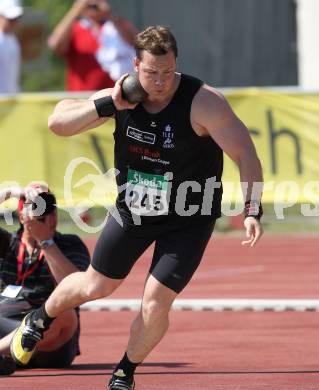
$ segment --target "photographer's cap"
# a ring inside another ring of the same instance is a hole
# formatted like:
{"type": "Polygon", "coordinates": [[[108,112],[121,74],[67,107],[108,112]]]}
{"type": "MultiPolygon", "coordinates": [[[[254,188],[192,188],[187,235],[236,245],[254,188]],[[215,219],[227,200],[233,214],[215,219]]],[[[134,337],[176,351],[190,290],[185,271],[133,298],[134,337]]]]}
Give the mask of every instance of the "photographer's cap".
{"type": "Polygon", "coordinates": [[[55,210],[56,210],[56,198],[54,194],[50,192],[42,192],[35,196],[35,198],[31,201],[23,199],[20,199],[18,205],[18,209],[19,213],[21,213],[25,204],[32,204],[32,210],[37,210],[37,206],[40,206],[41,209],[43,208],[38,216],[45,216],[51,213],[55,210]]]}
{"type": "Polygon", "coordinates": [[[41,199],[45,202],[44,210],[41,214],[40,216],[45,216],[53,212],[56,208],[56,199],[54,195],[52,193],[48,192],[44,192],[39,194],[34,198],[33,203],[35,210],[37,207],[37,205],[44,205],[44,203],[40,201],[42,200],[41,199]]]}

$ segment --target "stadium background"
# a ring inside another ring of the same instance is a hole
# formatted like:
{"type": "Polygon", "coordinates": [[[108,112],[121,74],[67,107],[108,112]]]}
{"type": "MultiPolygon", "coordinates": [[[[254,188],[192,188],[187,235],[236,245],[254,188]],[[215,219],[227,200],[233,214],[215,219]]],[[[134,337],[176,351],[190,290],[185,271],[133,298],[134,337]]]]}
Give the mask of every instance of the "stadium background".
{"type": "MultiPolygon", "coordinates": [[[[264,220],[267,234],[253,251],[240,246],[243,230],[234,233],[234,227],[240,225],[235,219],[221,218],[216,236],[209,245],[202,264],[188,288],[182,294],[171,316],[171,329],[167,336],[138,371],[137,380],[140,389],[234,389],[317,390],[319,386],[318,363],[319,337],[318,330],[318,273],[318,216],[306,217],[301,212],[302,203],[309,203],[314,215],[318,208],[318,151],[319,85],[311,84],[312,90],[304,89],[297,38],[304,26],[298,23],[298,7],[303,1],[283,0],[162,0],[110,0],[116,10],[133,21],[139,29],[150,24],[165,24],[172,28],[179,42],[180,52],[179,69],[204,79],[221,89],[240,118],[247,124],[263,163],[266,181],[280,185],[288,181],[287,187],[279,187],[284,201],[295,205],[284,209],[284,219],[278,219],[275,214],[273,190],[265,191],[266,214],[264,220]]],[[[17,180],[22,186],[35,179],[46,179],[64,205],[63,175],[70,160],[80,157],[90,158],[97,163],[78,166],[72,184],[76,205],[113,196],[109,193],[101,193],[102,184],[95,176],[99,169],[103,172],[112,165],[112,129],[101,128],[71,139],[58,139],[47,130],[47,118],[55,103],[63,96],[63,64],[46,49],[45,42],[48,33],[70,5],[71,0],[25,0],[24,4],[30,7],[20,31],[24,52],[23,93],[15,97],[2,97],[0,101],[0,135],[3,148],[0,157],[0,183],[17,180]]],[[[102,388],[105,384],[105,377],[121,354],[126,343],[129,324],[139,303],[145,275],[151,256],[149,249],[136,266],[126,282],[109,300],[88,306],[82,317],[82,355],[71,370],[43,370],[19,371],[9,378],[2,378],[0,385],[7,389],[35,390],[45,387],[49,390],[62,386],[72,389],[102,388]]],[[[66,212],[60,210],[62,231],[77,231],[66,212]]],[[[224,180],[239,181],[231,162],[227,161],[224,180]]],[[[92,223],[97,223],[103,219],[103,207],[91,210],[92,223]]],[[[95,246],[96,234],[83,234],[91,252],[95,246]]],[[[227,191],[225,202],[234,201],[240,194],[227,191]]]]}
{"type": "MultiPolygon", "coordinates": [[[[317,231],[319,211],[315,204],[319,203],[317,151],[319,142],[318,129],[318,93],[306,91],[298,86],[300,75],[300,54],[297,50],[298,27],[297,4],[295,0],[201,0],[197,2],[186,0],[163,1],[159,2],[138,0],[122,1],[114,0],[110,2],[118,14],[128,17],[140,29],[151,24],[162,24],[170,26],[178,39],[180,51],[178,66],[181,71],[195,75],[221,89],[238,115],[248,126],[263,164],[265,180],[271,186],[264,193],[266,227],[268,231],[298,230],[317,231]],[[301,202],[308,203],[311,217],[304,218],[301,202]],[[285,219],[276,219],[281,209],[284,213],[285,219]],[[279,211],[274,209],[275,197],[279,211]]],[[[114,189],[109,180],[106,193],[88,180],[77,187],[73,186],[88,174],[96,175],[98,170],[91,165],[83,163],[76,168],[72,187],[73,198],[66,199],[63,193],[64,188],[63,175],[69,162],[80,155],[92,159],[102,173],[112,166],[112,130],[103,128],[66,140],[54,136],[47,131],[47,118],[54,105],[62,96],[64,77],[64,63],[46,48],[46,39],[49,32],[69,7],[73,0],[59,1],[25,0],[26,12],[18,30],[24,58],[22,84],[22,94],[14,98],[0,100],[0,130],[2,138],[6,140],[6,147],[0,158],[1,166],[7,168],[0,171],[0,182],[2,186],[13,180],[24,186],[32,180],[45,180],[56,191],[61,206],[96,206],[90,213],[98,218],[104,215],[101,205],[109,204],[114,198],[114,189]],[[24,171],[21,167],[12,150],[19,155],[24,155],[24,171]]],[[[241,201],[238,174],[232,163],[227,158],[223,180],[232,183],[225,188],[224,203],[227,211],[229,202],[241,201]]],[[[226,218],[218,222],[218,229],[223,230],[240,226],[241,220],[226,218]]],[[[67,214],[62,213],[62,219],[67,219],[67,214]]]]}

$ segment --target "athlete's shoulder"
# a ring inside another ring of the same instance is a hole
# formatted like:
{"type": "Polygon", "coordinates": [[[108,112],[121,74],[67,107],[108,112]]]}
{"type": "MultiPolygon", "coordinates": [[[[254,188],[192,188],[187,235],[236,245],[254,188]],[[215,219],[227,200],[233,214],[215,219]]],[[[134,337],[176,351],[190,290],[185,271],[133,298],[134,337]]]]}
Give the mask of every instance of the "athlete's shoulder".
{"type": "Polygon", "coordinates": [[[196,94],[193,101],[192,108],[192,117],[195,122],[201,123],[205,123],[213,117],[216,124],[220,120],[222,121],[233,116],[232,110],[229,104],[225,98],[222,93],[215,88],[207,84],[203,84],[196,94]]]}
{"type": "Polygon", "coordinates": [[[221,92],[212,86],[209,85],[205,83],[203,83],[201,87],[199,89],[196,95],[195,99],[195,103],[201,105],[210,105],[212,104],[221,107],[228,103],[227,102],[225,98],[221,92]]]}
{"type": "Polygon", "coordinates": [[[183,73],[181,73],[181,80],[183,85],[193,86],[196,90],[197,87],[196,93],[196,97],[195,95],[196,100],[202,103],[205,101],[209,101],[216,102],[216,101],[225,102],[225,99],[222,93],[215,88],[213,86],[209,85],[202,80],[195,76],[183,73]]]}

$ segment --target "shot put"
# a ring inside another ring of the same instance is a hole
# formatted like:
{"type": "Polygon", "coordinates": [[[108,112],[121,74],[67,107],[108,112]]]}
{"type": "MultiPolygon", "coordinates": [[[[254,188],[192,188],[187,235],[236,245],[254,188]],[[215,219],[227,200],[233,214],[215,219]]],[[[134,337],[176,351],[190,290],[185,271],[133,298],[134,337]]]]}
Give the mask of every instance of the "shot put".
{"type": "Polygon", "coordinates": [[[122,98],[133,104],[142,102],[146,99],[147,95],[147,93],[143,88],[139,80],[137,72],[133,72],[133,73],[126,77],[123,82],[122,85],[122,98]]]}

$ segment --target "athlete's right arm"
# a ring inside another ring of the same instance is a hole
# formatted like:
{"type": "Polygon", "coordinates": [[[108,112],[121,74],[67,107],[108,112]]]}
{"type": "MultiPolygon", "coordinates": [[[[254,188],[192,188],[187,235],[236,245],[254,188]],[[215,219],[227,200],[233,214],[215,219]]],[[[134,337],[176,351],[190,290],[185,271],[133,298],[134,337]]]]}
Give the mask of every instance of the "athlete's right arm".
{"type": "Polygon", "coordinates": [[[102,90],[96,93],[88,99],[64,99],[57,104],[53,112],[48,119],[48,127],[56,134],[60,136],[71,136],[99,126],[104,123],[110,118],[107,117],[99,118],[94,101],[96,99],[111,95],[111,89],[105,89],[107,90],[102,90]]]}
{"type": "Polygon", "coordinates": [[[59,102],[56,106],[53,113],[48,117],[48,127],[56,134],[60,136],[72,136],[100,126],[113,116],[107,117],[100,117],[98,113],[96,105],[94,101],[104,97],[111,96],[116,110],[133,109],[137,104],[130,104],[122,98],[121,88],[123,80],[128,76],[125,74],[117,81],[112,89],[107,89],[101,90],[95,93],[88,99],[66,99],[59,102]]]}

